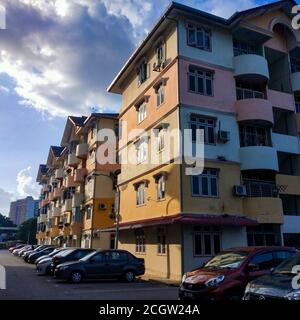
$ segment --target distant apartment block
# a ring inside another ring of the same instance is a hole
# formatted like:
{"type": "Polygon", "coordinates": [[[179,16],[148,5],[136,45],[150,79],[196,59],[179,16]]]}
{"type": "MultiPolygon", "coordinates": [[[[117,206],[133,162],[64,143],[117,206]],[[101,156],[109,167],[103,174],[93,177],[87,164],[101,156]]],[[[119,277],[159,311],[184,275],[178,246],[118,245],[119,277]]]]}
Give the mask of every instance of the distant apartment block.
{"type": "Polygon", "coordinates": [[[25,198],[17,200],[18,201],[11,202],[10,207],[9,216],[13,223],[17,225],[21,224],[25,221],[29,219],[38,215],[38,210],[39,200],[34,200],[33,197],[29,196],[25,198]]]}

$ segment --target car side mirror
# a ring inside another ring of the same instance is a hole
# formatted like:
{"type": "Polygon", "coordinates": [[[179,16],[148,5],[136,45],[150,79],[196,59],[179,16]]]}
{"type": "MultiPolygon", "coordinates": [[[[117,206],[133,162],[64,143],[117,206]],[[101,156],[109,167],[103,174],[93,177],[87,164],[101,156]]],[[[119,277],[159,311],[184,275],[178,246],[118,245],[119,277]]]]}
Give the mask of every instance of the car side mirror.
{"type": "Polygon", "coordinates": [[[254,264],[250,263],[249,265],[248,263],[247,270],[249,272],[254,272],[259,271],[259,266],[256,264],[254,264]]]}

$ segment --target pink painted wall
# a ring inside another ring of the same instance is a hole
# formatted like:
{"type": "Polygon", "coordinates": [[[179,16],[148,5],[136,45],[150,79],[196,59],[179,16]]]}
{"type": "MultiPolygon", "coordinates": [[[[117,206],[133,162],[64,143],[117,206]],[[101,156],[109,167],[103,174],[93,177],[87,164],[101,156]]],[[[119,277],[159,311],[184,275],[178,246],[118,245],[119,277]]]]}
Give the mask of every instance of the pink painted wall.
{"type": "Polygon", "coordinates": [[[246,99],[244,100],[238,100],[236,103],[236,108],[238,121],[253,120],[264,120],[273,123],[274,121],[273,114],[272,105],[268,100],[260,99],[246,99]]]}
{"type": "Polygon", "coordinates": [[[274,32],[273,35],[273,37],[265,43],[265,46],[285,53],[288,53],[287,44],[286,40],[283,34],[282,34],[278,32],[274,32]]]}
{"type": "Polygon", "coordinates": [[[267,92],[268,99],[272,104],[272,106],[287,110],[292,111],[296,110],[295,109],[295,103],[293,95],[291,94],[286,93],[278,91],[268,89],[267,92]]]}
{"type": "Polygon", "coordinates": [[[223,69],[200,64],[193,61],[189,61],[181,59],[179,61],[179,69],[180,73],[179,77],[180,99],[180,103],[189,105],[196,106],[206,107],[222,111],[231,112],[235,112],[235,106],[236,96],[235,83],[233,75],[233,72],[223,69]],[[202,67],[207,70],[211,70],[215,72],[214,77],[214,97],[206,96],[194,93],[188,91],[188,71],[189,65],[194,65],[200,67],[202,67]]]}

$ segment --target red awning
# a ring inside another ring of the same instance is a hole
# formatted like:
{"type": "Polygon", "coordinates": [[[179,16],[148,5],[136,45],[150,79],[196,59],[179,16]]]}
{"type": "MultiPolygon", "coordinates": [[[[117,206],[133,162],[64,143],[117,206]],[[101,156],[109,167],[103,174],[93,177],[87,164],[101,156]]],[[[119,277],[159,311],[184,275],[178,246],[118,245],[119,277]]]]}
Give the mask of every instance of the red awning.
{"type": "MultiPolygon", "coordinates": [[[[168,216],[129,222],[119,224],[119,230],[124,230],[155,226],[159,225],[178,224],[206,225],[209,226],[254,226],[259,225],[257,221],[246,217],[229,215],[213,215],[191,214],[177,214],[179,215],[168,216]]],[[[102,232],[115,231],[116,226],[108,229],[101,230],[102,232]]]]}

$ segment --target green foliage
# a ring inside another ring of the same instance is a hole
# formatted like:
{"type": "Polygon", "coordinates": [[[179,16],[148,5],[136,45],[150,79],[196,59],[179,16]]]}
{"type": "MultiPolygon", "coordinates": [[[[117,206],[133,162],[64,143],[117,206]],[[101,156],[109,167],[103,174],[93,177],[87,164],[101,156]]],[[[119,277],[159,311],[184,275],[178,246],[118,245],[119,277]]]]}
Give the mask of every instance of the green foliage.
{"type": "Polygon", "coordinates": [[[29,242],[29,244],[35,244],[36,242],[36,238],[37,222],[37,218],[32,218],[27,220],[20,226],[20,227],[16,235],[16,239],[19,240],[20,240],[26,243],[29,242]]]}
{"type": "Polygon", "coordinates": [[[0,213],[0,227],[16,227],[13,223],[9,218],[5,216],[0,213]]]}

